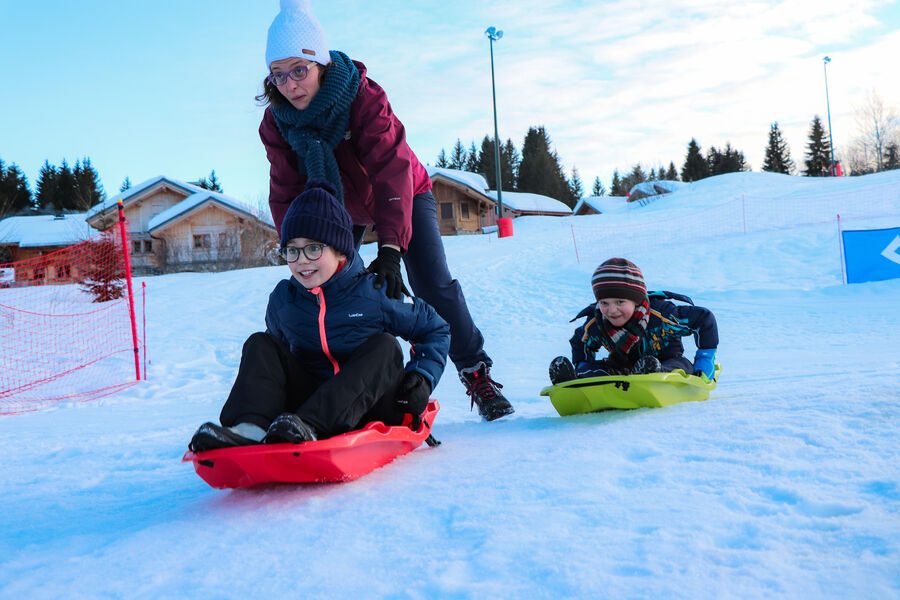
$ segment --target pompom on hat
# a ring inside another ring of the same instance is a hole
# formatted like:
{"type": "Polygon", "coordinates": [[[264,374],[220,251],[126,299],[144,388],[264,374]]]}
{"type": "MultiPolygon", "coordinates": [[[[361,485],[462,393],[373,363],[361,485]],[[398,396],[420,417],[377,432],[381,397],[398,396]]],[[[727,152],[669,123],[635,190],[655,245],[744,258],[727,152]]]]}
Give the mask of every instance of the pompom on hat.
{"type": "Polygon", "coordinates": [[[640,305],[647,297],[647,289],[641,270],[632,262],[623,258],[612,258],[603,262],[594,272],[592,276],[592,287],[595,297],[598,301],[605,298],[622,298],[630,300],[640,305]]]}
{"type": "Polygon", "coordinates": [[[309,0],[280,0],[280,11],[269,27],[266,50],[266,69],[270,68],[274,61],[290,58],[300,58],[326,65],[331,62],[329,50],[322,27],[312,12],[309,0]]]}
{"type": "Polygon", "coordinates": [[[304,238],[320,242],[329,246],[348,257],[352,257],[355,250],[352,219],[343,206],[335,197],[336,190],[331,183],[323,179],[310,179],[304,191],[293,200],[281,224],[281,243],[283,247],[291,239],[304,238]]]}

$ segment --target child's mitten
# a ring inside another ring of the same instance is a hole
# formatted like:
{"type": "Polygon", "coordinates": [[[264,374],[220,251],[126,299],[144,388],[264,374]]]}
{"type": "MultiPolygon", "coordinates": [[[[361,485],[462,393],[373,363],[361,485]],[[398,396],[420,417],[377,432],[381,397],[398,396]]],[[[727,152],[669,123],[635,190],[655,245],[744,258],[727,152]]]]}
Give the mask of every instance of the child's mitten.
{"type": "Polygon", "coordinates": [[[716,348],[710,349],[698,349],[693,360],[694,370],[693,374],[697,376],[705,375],[709,380],[713,380],[715,376],[715,366],[716,348]]]}

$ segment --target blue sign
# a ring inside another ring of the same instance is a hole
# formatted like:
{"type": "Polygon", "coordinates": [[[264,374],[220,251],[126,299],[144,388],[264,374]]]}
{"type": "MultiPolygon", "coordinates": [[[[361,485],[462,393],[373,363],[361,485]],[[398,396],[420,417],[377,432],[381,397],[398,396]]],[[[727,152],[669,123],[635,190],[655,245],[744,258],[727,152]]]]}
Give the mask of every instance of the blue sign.
{"type": "Polygon", "coordinates": [[[900,227],[895,228],[868,230],[846,230],[842,232],[842,239],[848,283],[858,283],[900,278],[900,227]]]}

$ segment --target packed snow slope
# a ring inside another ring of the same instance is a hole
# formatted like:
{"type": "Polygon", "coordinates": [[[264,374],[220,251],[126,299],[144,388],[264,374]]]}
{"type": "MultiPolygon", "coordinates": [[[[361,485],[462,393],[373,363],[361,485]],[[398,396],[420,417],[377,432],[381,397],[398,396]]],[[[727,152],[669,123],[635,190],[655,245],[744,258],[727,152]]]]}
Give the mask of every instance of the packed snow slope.
{"type": "Polygon", "coordinates": [[[463,288],[516,415],[491,423],[480,422],[451,369],[433,393],[443,404],[434,429],[443,446],[420,449],[353,483],[223,491],[209,489],[180,458],[195,428],[216,418],[234,379],[244,338],[262,328],[268,293],[288,269],[280,266],[216,274],[191,273],[148,278],[149,380],[109,398],[0,419],[0,598],[310,597],[511,598],[883,598],[900,596],[900,480],[898,438],[900,353],[897,344],[900,280],[843,286],[836,214],[855,227],[900,226],[900,171],[865,177],[820,180],[755,173],[736,174],[704,180],[642,206],[622,204],[597,216],[517,219],[513,238],[474,236],[444,238],[449,262],[463,288]],[[642,267],[650,288],[684,292],[717,314],[720,333],[721,382],[708,402],[560,418],[539,391],[547,382],[547,364],[567,351],[573,316],[591,301],[590,274],[603,259],[623,254],[642,267]]]}

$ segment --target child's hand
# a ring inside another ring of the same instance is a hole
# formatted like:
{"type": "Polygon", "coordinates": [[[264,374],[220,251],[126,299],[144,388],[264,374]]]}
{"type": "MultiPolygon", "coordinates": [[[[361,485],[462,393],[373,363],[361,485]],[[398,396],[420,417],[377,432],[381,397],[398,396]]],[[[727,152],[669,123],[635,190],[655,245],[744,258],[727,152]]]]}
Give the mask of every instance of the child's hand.
{"type": "Polygon", "coordinates": [[[404,376],[397,393],[397,397],[396,402],[402,411],[413,415],[414,419],[414,428],[417,429],[417,425],[418,417],[424,413],[427,407],[431,390],[431,384],[419,372],[407,372],[404,376]]]}
{"type": "Polygon", "coordinates": [[[711,349],[698,349],[695,355],[693,363],[694,367],[694,375],[698,376],[705,375],[709,381],[713,381],[715,376],[715,366],[716,348],[711,349]]]}

